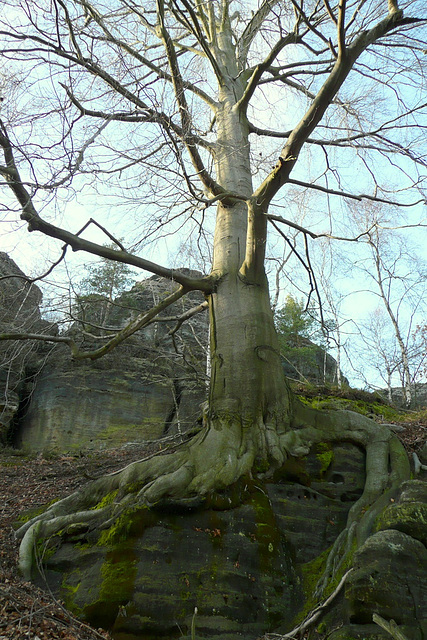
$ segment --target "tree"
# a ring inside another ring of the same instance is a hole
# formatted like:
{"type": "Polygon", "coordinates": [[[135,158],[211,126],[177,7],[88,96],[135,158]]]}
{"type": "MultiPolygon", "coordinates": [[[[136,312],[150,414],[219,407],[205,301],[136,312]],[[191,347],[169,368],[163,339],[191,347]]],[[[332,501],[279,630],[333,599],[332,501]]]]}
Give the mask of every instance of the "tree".
{"type": "MultiPolygon", "coordinates": [[[[426,11],[423,1],[387,0],[298,3],[270,0],[247,6],[234,1],[162,0],[142,4],[129,0],[64,0],[4,3],[11,11],[2,19],[3,59],[15,62],[28,93],[11,106],[1,125],[0,139],[5,161],[0,170],[31,231],[45,234],[73,248],[170,278],[177,287],[150,311],[137,317],[100,349],[84,353],[66,335],[50,339],[68,343],[74,358],[97,359],[135,331],[153,321],[173,302],[195,289],[204,292],[209,306],[210,322],[211,380],[203,430],[175,454],[140,462],[54,505],[47,513],[22,528],[21,567],[29,576],[34,539],[62,529],[65,522],[99,519],[103,523],[131,503],[151,505],[164,499],[178,501],[221,491],[260,469],[270,473],[294,453],[304,451],[315,441],[342,439],[343,424],[319,421],[307,410],[303,416],[307,428],[292,432],[294,406],[283,376],[265,269],[269,224],[286,241],[286,226],[302,232],[306,246],[305,265],[315,289],[308,251],[308,240],[326,235],[303,227],[273,211],[272,206],[285,206],[288,184],[336,197],[410,205],[422,189],[418,176],[425,166],[421,148],[425,108],[416,91],[423,62],[426,11]],[[54,224],[39,209],[81,192],[112,198],[113,187],[120,190],[113,206],[129,213],[128,227],[137,209],[141,222],[131,251],[109,234],[116,248],[105,247],[84,237],[84,232],[54,224]],[[151,261],[138,254],[156,235],[169,234],[194,221],[195,233],[214,228],[211,271],[201,278],[151,261]],[[388,156],[393,157],[398,203],[372,169],[388,156]],[[344,170],[350,162],[360,170],[368,196],[351,191],[355,179],[344,170]],[[118,490],[115,502],[100,510],[89,510],[105,495],[118,490]],[[337,174],[335,150],[343,153],[343,173],[337,174]],[[49,121],[48,141],[35,133],[49,121]],[[403,90],[408,81],[416,88],[412,92],[403,90]],[[262,110],[270,109],[268,120],[262,110]]],[[[388,432],[348,417],[346,437],[362,444],[379,460],[369,467],[366,490],[349,518],[354,521],[378,496],[388,477],[388,432]]]]}
{"type": "MultiPolygon", "coordinates": [[[[132,270],[124,263],[109,261],[105,259],[101,259],[100,263],[87,266],[87,275],[80,280],[79,287],[80,292],[76,296],[76,311],[78,319],[83,322],[89,319],[86,317],[89,313],[90,321],[102,326],[108,322],[109,311],[114,301],[115,297],[124,292],[126,288],[131,286],[134,282],[132,270]]],[[[114,250],[114,245],[105,245],[110,248],[114,250]]]]}
{"type": "Polygon", "coordinates": [[[362,260],[356,262],[357,269],[367,276],[369,282],[373,284],[373,293],[379,300],[380,307],[384,310],[384,315],[375,311],[365,329],[373,342],[378,345],[377,350],[386,372],[387,385],[390,393],[393,374],[398,372],[403,393],[405,407],[410,408],[416,374],[421,349],[414,339],[415,317],[424,310],[425,286],[424,264],[415,257],[413,247],[400,235],[391,232],[390,226],[393,222],[381,207],[370,205],[364,207],[361,215],[360,207],[357,212],[357,226],[361,227],[360,219],[364,220],[365,225],[371,227],[364,238],[368,250],[362,260]],[[393,341],[387,340],[385,319],[387,319],[393,336],[393,341]]]}
{"type": "MultiPolygon", "coordinates": [[[[323,348],[326,358],[326,346],[321,323],[312,310],[306,310],[302,301],[295,300],[292,296],[288,295],[284,306],[276,311],[275,320],[281,352],[286,362],[293,367],[300,378],[306,379],[308,369],[316,376],[316,357],[320,351],[319,344],[323,348]]],[[[323,382],[325,382],[325,372],[323,372],[323,382]]]]}
{"type": "MultiPolygon", "coordinates": [[[[81,295],[96,293],[102,296],[109,301],[112,302],[115,297],[121,293],[134,282],[132,270],[125,263],[112,262],[102,258],[99,264],[89,265],[87,268],[87,274],[80,282],[80,287],[81,295]]],[[[114,245],[109,247],[114,249],[114,245]]]]}

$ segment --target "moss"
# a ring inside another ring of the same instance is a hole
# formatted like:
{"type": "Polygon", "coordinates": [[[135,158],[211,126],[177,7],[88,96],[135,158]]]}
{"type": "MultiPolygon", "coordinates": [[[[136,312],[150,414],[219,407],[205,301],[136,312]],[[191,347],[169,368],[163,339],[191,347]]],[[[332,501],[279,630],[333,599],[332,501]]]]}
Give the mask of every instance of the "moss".
{"type": "Polygon", "coordinates": [[[205,504],[205,508],[219,511],[231,509],[241,505],[249,500],[254,490],[253,481],[247,474],[240,478],[233,484],[221,490],[213,491],[206,495],[205,504]]]}
{"type": "Polygon", "coordinates": [[[357,397],[357,393],[352,397],[342,397],[342,395],[332,395],[327,393],[327,390],[321,389],[312,394],[304,395],[297,395],[300,402],[305,405],[316,409],[325,410],[349,410],[367,416],[377,416],[383,419],[391,422],[396,421],[402,421],[405,413],[386,404],[372,394],[365,394],[369,397],[357,397]]]}
{"type": "Polygon", "coordinates": [[[123,543],[126,543],[129,539],[142,536],[143,532],[146,528],[154,526],[158,522],[159,516],[156,512],[145,506],[133,506],[118,516],[114,523],[107,529],[102,531],[98,539],[97,545],[100,546],[114,547],[123,543]]]}
{"type": "Polygon", "coordinates": [[[65,575],[62,581],[61,588],[61,596],[67,609],[73,612],[76,616],[80,617],[82,614],[82,609],[76,604],[76,600],[79,590],[81,586],[81,580],[80,569],[71,576],[65,575]]]}
{"type": "Polygon", "coordinates": [[[281,536],[273,510],[270,502],[267,493],[262,490],[258,490],[253,496],[250,502],[254,509],[256,514],[256,526],[255,539],[258,545],[259,555],[259,566],[261,574],[269,574],[274,573],[279,550],[281,549],[281,536]]]}
{"type": "Polygon", "coordinates": [[[57,551],[60,539],[60,533],[47,539],[41,539],[37,540],[35,548],[35,556],[37,560],[37,565],[45,565],[48,561],[55,553],[57,551]]]}
{"type": "Polygon", "coordinates": [[[100,509],[113,503],[118,493],[118,489],[106,495],[105,495],[103,499],[93,507],[92,506],[91,510],[95,510],[100,509]]]}
{"type": "Polygon", "coordinates": [[[321,465],[320,476],[323,477],[331,465],[334,459],[334,453],[332,445],[329,443],[318,443],[316,446],[316,457],[319,461],[321,465]]]}
{"type": "Polygon", "coordinates": [[[144,514],[148,516],[149,510],[147,507],[134,507],[121,514],[109,528],[103,531],[99,537],[97,545],[102,546],[113,546],[125,542],[132,534],[137,523],[144,526],[144,514]]]}
{"type": "Polygon", "coordinates": [[[14,528],[18,528],[33,518],[43,513],[51,506],[57,502],[60,498],[55,498],[49,502],[37,508],[29,510],[22,514],[18,516],[18,517],[14,524],[14,528]]]}
{"type": "Polygon", "coordinates": [[[137,561],[133,550],[117,548],[109,554],[101,569],[102,582],[100,590],[100,600],[104,602],[110,602],[126,604],[132,597],[137,569],[137,561]]]}
{"type": "Polygon", "coordinates": [[[268,460],[266,459],[259,459],[255,460],[253,469],[256,474],[263,474],[268,472],[270,468],[270,464],[268,460]]]}
{"type": "Polygon", "coordinates": [[[407,534],[423,543],[425,546],[427,543],[427,504],[415,501],[413,502],[407,502],[390,504],[379,515],[376,522],[375,531],[381,530],[394,529],[407,534]]]}
{"type": "MultiPolygon", "coordinates": [[[[315,592],[318,582],[322,577],[325,570],[327,561],[332,548],[331,546],[311,561],[302,565],[301,572],[303,592],[306,596],[306,600],[303,609],[299,612],[294,621],[295,625],[300,624],[306,617],[319,603],[315,592]]],[[[354,554],[357,548],[357,543],[354,541],[351,548],[344,557],[341,563],[339,570],[327,585],[322,595],[323,600],[330,596],[337,587],[344,573],[352,566],[354,554]]]]}

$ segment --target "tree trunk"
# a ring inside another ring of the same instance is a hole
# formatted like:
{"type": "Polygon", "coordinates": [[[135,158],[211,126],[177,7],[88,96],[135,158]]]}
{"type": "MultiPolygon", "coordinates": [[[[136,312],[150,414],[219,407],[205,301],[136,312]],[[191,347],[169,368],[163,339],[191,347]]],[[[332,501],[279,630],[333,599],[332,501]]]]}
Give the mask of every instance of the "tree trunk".
{"type": "Polygon", "coordinates": [[[270,448],[265,430],[269,429],[276,432],[275,436],[286,428],[289,405],[288,389],[285,382],[269,299],[267,281],[263,286],[255,285],[245,282],[239,273],[230,273],[223,278],[216,293],[212,295],[210,300],[212,370],[209,405],[211,418],[220,417],[222,421],[239,421],[245,431],[245,437],[249,436],[257,450],[257,455],[264,459],[275,457],[270,448]]]}
{"type": "Polygon", "coordinates": [[[384,288],[383,281],[383,276],[381,266],[381,259],[378,247],[370,238],[369,243],[373,252],[375,263],[377,278],[377,282],[382,300],[392,323],[396,338],[401,354],[402,364],[401,383],[405,407],[410,408],[412,400],[411,377],[408,355],[406,346],[400,330],[398,319],[391,306],[389,298],[384,288]]]}
{"type": "MultiPolygon", "coordinates": [[[[267,219],[254,208],[251,202],[237,202],[233,207],[218,204],[214,244],[213,273],[220,277],[216,290],[209,298],[210,314],[211,379],[209,401],[210,420],[215,423],[216,416],[227,423],[238,421],[242,426],[242,441],[249,438],[256,450],[258,456],[266,461],[278,457],[272,452],[277,435],[288,424],[289,393],[284,377],[270,302],[268,284],[264,268],[264,257],[267,219]]],[[[234,80],[231,88],[223,88],[221,99],[222,106],[217,114],[218,138],[216,157],[217,180],[225,189],[238,194],[251,194],[253,190],[250,167],[249,136],[246,118],[234,107],[240,89],[234,80]]]]}

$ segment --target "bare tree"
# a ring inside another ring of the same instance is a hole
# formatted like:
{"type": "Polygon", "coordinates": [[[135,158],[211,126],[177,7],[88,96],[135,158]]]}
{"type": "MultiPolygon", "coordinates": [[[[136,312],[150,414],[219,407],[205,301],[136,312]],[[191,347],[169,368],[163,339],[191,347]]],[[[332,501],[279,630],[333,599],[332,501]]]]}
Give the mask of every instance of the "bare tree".
{"type": "MultiPolygon", "coordinates": [[[[343,423],[322,422],[307,410],[302,421],[306,428],[292,431],[294,408],[282,373],[265,269],[269,224],[286,243],[288,227],[301,232],[306,247],[298,256],[305,265],[314,291],[317,286],[309,258],[309,241],[318,237],[339,237],[352,241],[331,219],[319,229],[303,227],[292,220],[292,211],[282,216],[289,188],[314,189],[321,197],[375,200],[405,206],[423,200],[421,175],[424,170],[425,106],[417,92],[424,66],[426,4],[420,0],[405,0],[400,8],[395,0],[309,2],[265,0],[254,5],[226,0],[159,0],[142,3],[131,0],[22,0],[3,3],[10,9],[0,25],[3,59],[14,64],[25,76],[25,93],[10,111],[6,109],[0,132],[5,161],[0,171],[19,206],[30,231],[48,235],[76,251],[85,251],[169,278],[178,287],[94,352],[84,353],[67,337],[55,338],[68,343],[75,358],[98,358],[132,333],[160,317],[169,305],[193,289],[202,291],[208,300],[210,319],[211,380],[203,430],[176,453],[139,462],[58,503],[21,529],[21,568],[29,576],[34,538],[63,529],[64,521],[107,520],[129,505],[199,497],[225,488],[259,469],[271,472],[290,454],[305,452],[312,442],[343,438],[343,423]],[[212,265],[205,277],[194,277],[139,256],[157,238],[192,225],[200,235],[205,224],[213,232],[212,265]],[[49,214],[65,200],[83,197],[87,203],[101,200],[126,218],[135,235],[126,245],[114,240],[115,250],[91,241],[68,220],[55,224],[49,214]],[[375,170],[383,161],[394,174],[394,194],[375,170]],[[101,510],[89,510],[103,495],[117,490],[116,499],[101,510]]],[[[377,463],[369,466],[366,490],[349,517],[353,523],[378,496],[388,479],[388,434],[362,420],[354,428],[348,416],[346,438],[367,447],[377,463]]],[[[400,476],[392,467],[393,483],[400,476]]]]}
{"type": "Polygon", "coordinates": [[[398,235],[390,226],[392,221],[380,206],[370,204],[352,214],[357,217],[357,226],[371,226],[364,238],[368,250],[364,256],[355,263],[357,270],[367,276],[367,281],[373,285],[372,290],[373,295],[379,298],[379,304],[384,310],[385,316],[378,312],[374,312],[365,328],[365,338],[371,347],[377,345],[377,352],[387,372],[387,386],[391,389],[393,374],[398,372],[404,397],[404,403],[409,409],[412,399],[412,392],[417,370],[420,350],[414,340],[417,316],[424,311],[425,290],[424,263],[417,259],[415,249],[402,235],[398,235]],[[387,318],[395,344],[391,344],[387,336],[387,327],[384,319],[387,318]]]}

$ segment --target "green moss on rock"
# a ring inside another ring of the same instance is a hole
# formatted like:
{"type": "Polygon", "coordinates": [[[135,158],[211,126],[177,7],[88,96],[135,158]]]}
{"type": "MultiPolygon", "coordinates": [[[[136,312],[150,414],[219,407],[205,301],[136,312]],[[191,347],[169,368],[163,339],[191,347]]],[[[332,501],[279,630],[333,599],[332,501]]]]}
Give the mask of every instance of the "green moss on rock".
{"type": "Polygon", "coordinates": [[[103,499],[93,507],[92,506],[92,510],[95,510],[100,509],[113,503],[118,493],[118,489],[114,491],[105,495],[103,499]]]}
{"type": "Polygon", "coordinates": [[[323,477],[333,462],[334,458],[334,454],[333,447],[331,443],[318,443],[316,446],[316,457],[319,461],[321,465],[320,476],[323,477]]]}
{"type": "Polygon", "coordinates": [[[377,521],[376,531],[391,529],[395,529],[407,534],[423,543],[427,547],[427,504],[419,502],[406,502],[402,503],[394,503],[389,505],[380,515],[377,521]]]}

